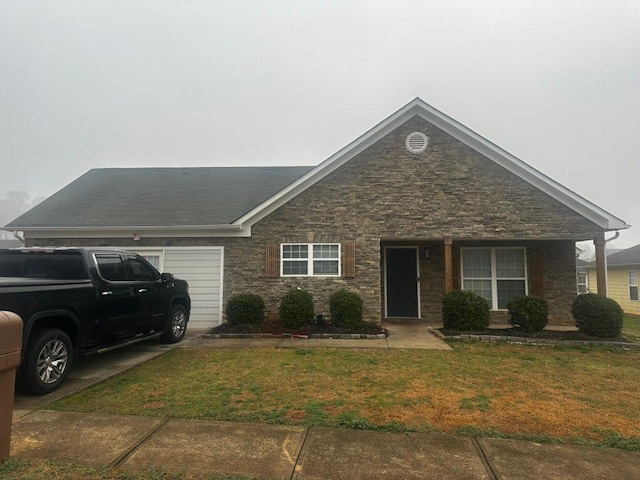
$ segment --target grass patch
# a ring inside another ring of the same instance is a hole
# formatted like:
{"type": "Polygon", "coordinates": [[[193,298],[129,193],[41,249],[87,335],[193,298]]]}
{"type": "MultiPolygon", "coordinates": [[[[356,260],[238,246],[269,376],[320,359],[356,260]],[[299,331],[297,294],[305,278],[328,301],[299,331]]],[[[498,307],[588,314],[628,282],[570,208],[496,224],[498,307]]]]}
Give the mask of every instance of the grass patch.
{"type": "Polygon", "coordinates": [[[640,316],[628,315],[627,313],[624,318],[622,334],[629,339],[636,342],[640,342],[640,316]]]}
{"type": "Polygon", "coordinates": [[[342,427],[397,431],[437,431],[459,435],[466,431],[512,438],[547,438],[567,442],[605,445],[640,450],[640,423],[636,420],[640,406],[640,376],[640,352],[617,349],[552,347],[466,342],[451,342],[454,351],[347,349],[213,349],[184,347],[173,350],[142,365],[47,407],[61,410],[311,426],[342,427]]]}
{"type": "Polygon", "coordinates": [[[113,468],[86,467],[68,463],[44,460],[32,460],[10,459],[0,465],[0,477],[4,480],[49,480],[53,479],[60,480],[252,480],[247,477],[239,477],[184,474],[171,474],[153,470],[132,473],[113,468]]]}

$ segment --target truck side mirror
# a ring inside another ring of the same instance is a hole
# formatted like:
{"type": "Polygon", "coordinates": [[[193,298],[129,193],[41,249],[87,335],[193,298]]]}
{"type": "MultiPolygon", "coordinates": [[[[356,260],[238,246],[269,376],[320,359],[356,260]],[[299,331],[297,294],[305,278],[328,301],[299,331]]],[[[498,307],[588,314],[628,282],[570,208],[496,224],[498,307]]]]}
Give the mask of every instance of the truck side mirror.
{"type": "Polygon", "coordinates": [[[162,273],[161,276],[161,280],[166,283],[172,282],[174,278],[172,273],[162,273]]]}

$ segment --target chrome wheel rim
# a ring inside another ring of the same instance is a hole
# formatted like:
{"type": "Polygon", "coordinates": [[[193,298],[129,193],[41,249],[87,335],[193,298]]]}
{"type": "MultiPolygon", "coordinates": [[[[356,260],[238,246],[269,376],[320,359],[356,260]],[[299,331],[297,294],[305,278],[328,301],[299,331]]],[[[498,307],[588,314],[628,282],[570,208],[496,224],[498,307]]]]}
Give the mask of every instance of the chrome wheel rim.
{"type": "Polygon", "coordinates": [[[183,310],[179,310],[174,313],[172,320],[172,332],[173,336],[177,338],[181,337],[184,333],[186,328],[186,316],[183,310]]]}
{"type": "Polygon", "coordinates": [[[52,384],[58,381],[63,375],[67,367],[68,361],[68,353],[66,345],[61,340],[55,339],[45,344],[39,354],[37,364],[37,375],[41,382],[45,384],[52,384]]]}

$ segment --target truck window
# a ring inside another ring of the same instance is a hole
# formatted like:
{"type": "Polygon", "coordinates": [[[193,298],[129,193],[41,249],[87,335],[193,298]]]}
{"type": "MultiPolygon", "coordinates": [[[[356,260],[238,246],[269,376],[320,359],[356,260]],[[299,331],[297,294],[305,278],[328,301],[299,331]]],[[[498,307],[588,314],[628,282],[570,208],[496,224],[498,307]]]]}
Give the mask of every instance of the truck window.
{"type": "Polygon", "coordinates": [[[128,280],[124,261],[118,254],[95,254],[95,258],[98,268],[101,277],[109,281],[126,281],[128,280]]]}
{"type": "Polygon", "coordinates": [[[13,252],[8,254],[4,254],[0,256],[0,277],[18,277],[39,279],[64,280],[80,280],[87,279],[88,275],[82,259],[78,254],[25,253],[21,252],[13,252]]]}
{"type": "Polygon", "coordinates": [[[133,281],[154,281],[160,278],[159,277],[158,273],[145,263],[134,257],[129,257],[126,261],[131,270],[133,277],[133,281]]]}

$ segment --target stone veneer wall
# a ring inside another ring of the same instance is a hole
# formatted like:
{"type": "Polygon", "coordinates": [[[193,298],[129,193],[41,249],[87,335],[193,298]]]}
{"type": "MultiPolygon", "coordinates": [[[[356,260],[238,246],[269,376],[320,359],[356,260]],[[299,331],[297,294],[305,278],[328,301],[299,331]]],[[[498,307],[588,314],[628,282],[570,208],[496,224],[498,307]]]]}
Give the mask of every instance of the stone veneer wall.
{"type": "MultiPolygon", "coordinates": [[[[545,258],[545,293],[554,323],[566,322],[576,290],[574,240],[602,237],[603,231],[588,220],[420,118],[414,117],[335,171],[254,225],[251,238],[213,238],[141,239],[137,247],[212,245],[225,247],[224,295],[226,300],[234,294],[253,292],[263,295],[270,314],[277,312],[280,298],[289,288],[304,287],[314,294],[317,313],[328,313],[328,297],[335,289],[346,288],[358,292],[365,300],[367,320],[380,321],[384,315],[381,244],[400,240],[411,245],[430,245],[430,258],[420,261],[422,312],[424,321],[439,321],[441,300],[444,293],[444,238],[453,238],[455,248],[462,242],[488,242],[495,247],[503,244],[527,246],[528,251],[543,249],[545,258]],[[265,278],[265,250],[268,243],[300,242],[308,243],[356,241],[356,278],[312,277],[265,278]],[[419,130],[429,136],[429,146],[422,154],[412,154],[404,146],[406,135],[419,130]]],[[[49,245],[131,245],[130,239],[78,240],[53,240],[49,245]]]]}

